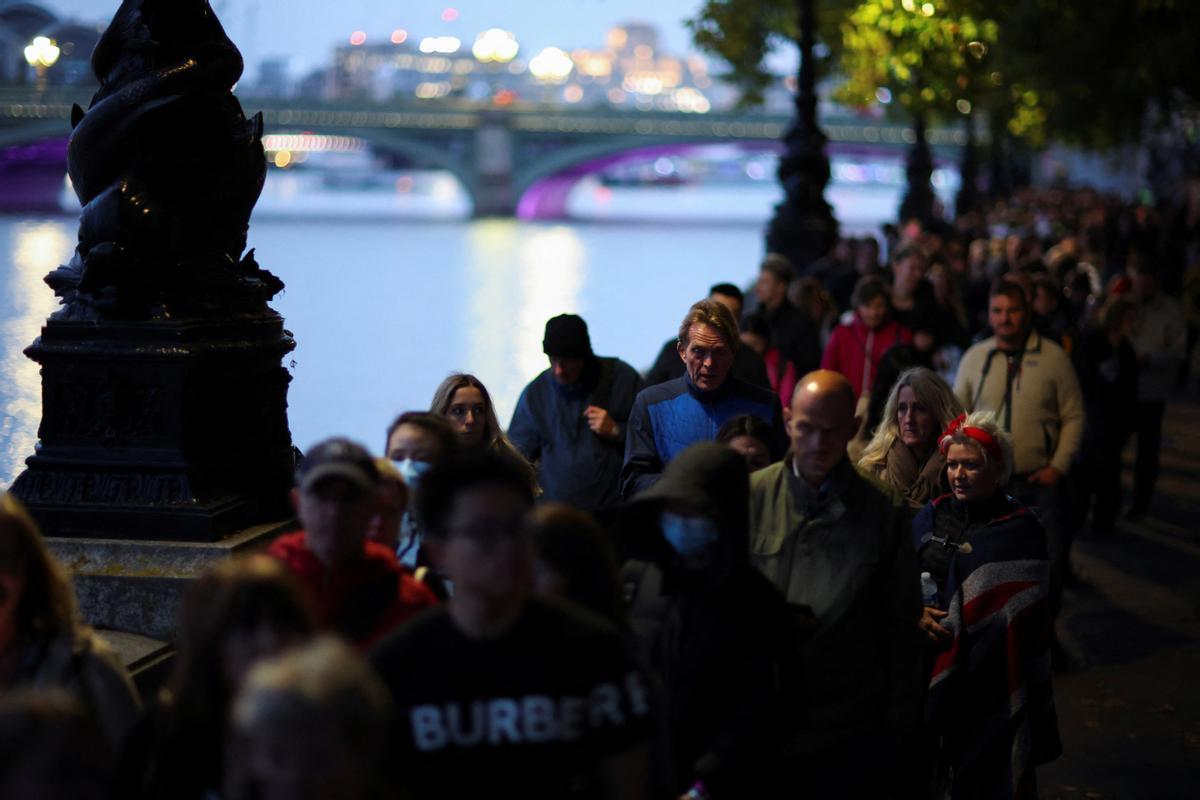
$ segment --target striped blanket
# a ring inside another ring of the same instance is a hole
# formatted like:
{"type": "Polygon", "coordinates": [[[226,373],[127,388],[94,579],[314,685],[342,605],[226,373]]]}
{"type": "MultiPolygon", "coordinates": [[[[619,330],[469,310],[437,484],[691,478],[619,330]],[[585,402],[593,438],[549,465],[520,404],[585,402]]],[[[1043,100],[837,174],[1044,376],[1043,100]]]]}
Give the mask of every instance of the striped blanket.
{"type": "MultiPolygon", "coordinates": [[[[1049,573],[1044,532],[1033,514],[1013,501],[1009,511],[966,535],[970,547],[954,556],[940,599],[949,616],[941,623],[954,633],[950,644],[937,655],[931,675],[926,706],[926,722],[943,743],[939,759],[949,766],[952,798],[1036,798],[1035,766],[1054,759],[1061,751],[1051,685],[1052,620],[1047,597],[1049,573]]],[[[914,522],[914,536],[923,539],[918,527],[927,516],[926,531],[933,532],[937,513],[954,513],[953,504],[944,498],[928,505],[914,522]]]]}

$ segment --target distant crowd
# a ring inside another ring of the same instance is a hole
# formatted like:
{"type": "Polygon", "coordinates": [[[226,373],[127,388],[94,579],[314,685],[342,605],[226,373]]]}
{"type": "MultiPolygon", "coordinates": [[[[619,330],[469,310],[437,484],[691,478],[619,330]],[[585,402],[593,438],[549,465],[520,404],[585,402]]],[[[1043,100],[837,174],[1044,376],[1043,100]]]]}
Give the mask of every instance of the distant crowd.
{"type": "Polygon", "coordinates": [[[1054,635],[1075,536],[1118,537],[1121,518],[1152,514],[1168,399],[1187,384],[1200,316],[1200,203],[1151,207],[1084,190],[1026,190],[952,223],[887,225],[880,238],[840,239],[826,257],[800,271],[780,253],[765,256],[751,291],[719,283],[703,298],[676,298],[682,317],[647,373],[594,352],[586,320],[566,313],[546,321],[543,346],[549,367],[526,386],[506,429],[479,378],[454,372],[434,391],[429,408],[402,412],[374,444],[333,437],[309,448],[297,468],[293,500],[298,526],[256,554],[230,559],[194,582],[186,594],[170,681],[155,695],[141,698],[113,650],[80,620],[69,578],[18,501],[0,494],[0,797],[79,798],[679,798],[1036,798],[1036,768],[1062,753],[1051,680],[1072,661],[1054,635]],[[1136,439],[1132,495],[1122,497],[1122,453],[1136,439]]]}

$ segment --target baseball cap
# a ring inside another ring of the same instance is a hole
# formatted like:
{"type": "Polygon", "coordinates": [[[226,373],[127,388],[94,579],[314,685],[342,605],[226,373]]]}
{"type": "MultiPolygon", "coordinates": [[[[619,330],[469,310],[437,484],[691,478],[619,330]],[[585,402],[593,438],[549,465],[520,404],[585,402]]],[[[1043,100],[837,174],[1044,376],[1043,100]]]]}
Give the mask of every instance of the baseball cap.
{"type": "Polygon", "coordinates": [[[362,445],[345,438],[335,437],[319,442],[306,453],[297,470],[296,483],[300,491],[309,491],[320,481],[329,478],[341,478],[367,491],[376,489],[379,483],[379,473],[372,456],[362,445]]]}

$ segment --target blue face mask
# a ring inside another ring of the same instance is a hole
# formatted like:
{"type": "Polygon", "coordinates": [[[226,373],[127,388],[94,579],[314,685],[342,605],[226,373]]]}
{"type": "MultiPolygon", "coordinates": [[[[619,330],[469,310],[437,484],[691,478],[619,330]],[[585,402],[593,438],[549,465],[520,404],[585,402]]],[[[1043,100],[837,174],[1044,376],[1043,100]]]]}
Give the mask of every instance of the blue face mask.
{"type": "Polygon", "coordinates": [[[416,489],[421,476],[427,472],[432,466],[429,462],[421,461],[417,461],[410,458],[394,462],[405,483],[409,488],[416,489]]]}
{"type": "Polygon", "coordinates": [[[666,511],[661,513],[660,522],[663,535],[676,552],[685,557],[693,557],[705,554],[718,539],[718,529],[714,520],[701,516],[683,516],[666,511]]]}

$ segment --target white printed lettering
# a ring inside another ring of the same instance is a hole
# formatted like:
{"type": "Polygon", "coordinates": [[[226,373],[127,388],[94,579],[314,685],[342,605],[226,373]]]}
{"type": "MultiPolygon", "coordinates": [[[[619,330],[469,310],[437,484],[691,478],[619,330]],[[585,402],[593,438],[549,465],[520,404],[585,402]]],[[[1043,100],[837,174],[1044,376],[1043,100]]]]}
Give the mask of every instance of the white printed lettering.
{"type": "Polygon", "coordinates": [[[446,746],[447,738],[440,711],[437,707],[431,705],[415,706],[410,714],[414,744],[419,751],[428,751],[440,749],[446,746]]]}
{"type": "Polygon", "coordinates": [[[488,739],[490,744],[499,744],[505,739],[513,743],[520,743],[521,737],[517,727],[519,712],[519,708],[516,702],[510,699],[493,699],[488,704],[488,739]]]}
{"type": "Polygon", "coordinates": [[[626,678],[626,690],[629,698],[632,711],[637,716],[644,716],[649,712],[648,693],[640,673],[632,670],[626,678]]]}
{"type": "Polygon", "coordinates": [[[572,696],[566,696],[561,699],[560,706],[560,733],[563,741],[573,741],[579,738],[582,734],[581,726],[584,715],[585,702],[583,698],[572,696]]]}
{"type": "Polygon", "coordinates": [[[548,697],[544,696],[529,696],[522,699],[522,709],[523,725],[526,741],[533,743],[545,742],[554,740],[558,733],[555,716],[554,702],[548,697]]]}
{"type": "Polygon", "coordinates": [[[459,704],[453,703],[446,705],[446,718],[450,740],[456,745],[462,747],[472,747],[480,743],[484,734],[484,705],[480,700],[470,703],[470,714],[471,720],[469,730],[463,731],[463,709],[459,704]]]}
{"type": "Polygon", "coordinates": [[[624,725],[625,721],[620,709],[620,693],[614,684],[606,683],[597,686],[593,689],[590,698],[590,728],[597,729],[603,727],[605,717],[611,725],[619,727],[624,725]]]}

